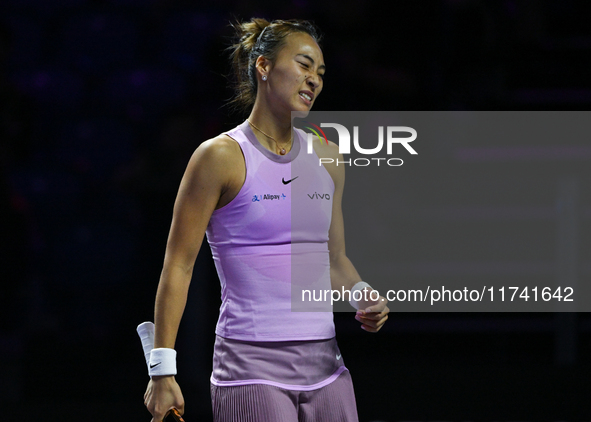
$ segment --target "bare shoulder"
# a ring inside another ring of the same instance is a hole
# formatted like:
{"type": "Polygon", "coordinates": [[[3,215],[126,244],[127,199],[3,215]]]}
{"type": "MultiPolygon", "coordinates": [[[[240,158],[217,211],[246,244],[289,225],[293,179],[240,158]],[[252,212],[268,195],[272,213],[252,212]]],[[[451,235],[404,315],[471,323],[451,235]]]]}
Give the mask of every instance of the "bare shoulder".
{"type": "Polygon", "coordinates": [[[317,155],[321,158],[331,158],[335,160],[340,157],[339,152],[339,148],[337,144],[329,140],[326,142],[318,140],[318,138],[314,138],[313,145],[315,151],[317,155]]]}
{"type": "Polygon", "coordinates": [[[205,141],[198,146],[193,155],[196,160],[204,161],[223,162],[228,162],[228,163],[241,157],[241,151],[237,142],[225,134],[222,134],[205,141]]]}
{"type": "Polygon", "coordinates": [[[194,152],[189,162],[188,169],[193,171],[204,170],[216,172],[226,172],[243,162],[241,150],[237,142],[228,136],[222,134],[201,143],[194,152]]]}

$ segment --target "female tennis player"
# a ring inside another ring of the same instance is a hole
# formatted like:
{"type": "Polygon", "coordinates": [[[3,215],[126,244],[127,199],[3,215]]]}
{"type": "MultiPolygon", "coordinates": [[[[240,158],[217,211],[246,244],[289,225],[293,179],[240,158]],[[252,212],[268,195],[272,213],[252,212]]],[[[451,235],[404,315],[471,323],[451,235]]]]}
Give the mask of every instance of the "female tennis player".
{"type": "MultiPolygon", "coordinates": [[[[293,20],[268,21],[254,18],[247,22],[236,24],[237,41],[232,47],[232,60],[238,84],[234,101],[250,109],[249,117],[239,126],[201,144],[191,158],[179,188],[155,303],[155,347],[150,356],[150,380],[145,396],[145,404],[156,422],[172,407],[184,412],[184,399],[176,380],[175,341],[186,301],[194,263],[205,233],[210,246],[222,287],[222,301],[216,332],[211,380],[212,408],[215,422],[291,422],[304,421],[341,422],[358,421],[353,385],[337,344],[332,312],[292,312],[292,286],[313,280],[312,285],[341,290],[371,289],[361,278],[345,253],[344,230],[341,205],[344,183],[344,167],[331,164],[318,165],[320,156],[343,160],[336,144],[314,141],[314,154],[308,154],[305,133],[292,126],[291,111],[308,113],[322,90],[325,67],[318,29],[310,22],[293,20]],[[322,199],[306,197],[304,192],[329,193],[322,199]]],[[[377,332],[388,319],[387,300],[380,296],[378,300],[354,302],[358,310],[355,317],[367,332],[377,332]]]]}

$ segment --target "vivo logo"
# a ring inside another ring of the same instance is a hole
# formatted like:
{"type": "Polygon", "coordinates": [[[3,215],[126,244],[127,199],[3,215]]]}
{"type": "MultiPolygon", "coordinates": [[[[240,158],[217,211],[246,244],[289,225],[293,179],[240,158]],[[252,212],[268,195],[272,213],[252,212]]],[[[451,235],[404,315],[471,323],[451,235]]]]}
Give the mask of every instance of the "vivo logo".
{"type": "Polygon", "coordinates": [[[330,200],[330,196],[328,193],[324,194],[319,194],[316,192],[313,194],[307,194],[310,199],[323,199],[330,200]]]}

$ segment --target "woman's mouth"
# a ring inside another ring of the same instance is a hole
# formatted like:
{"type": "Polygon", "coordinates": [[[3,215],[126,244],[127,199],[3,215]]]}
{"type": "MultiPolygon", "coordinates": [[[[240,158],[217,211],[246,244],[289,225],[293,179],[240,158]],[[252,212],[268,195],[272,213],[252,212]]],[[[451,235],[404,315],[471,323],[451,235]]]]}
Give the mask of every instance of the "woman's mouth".
{"type": "Polygon", "coordinates": [[[299,92],[300,99],[301,97],[307,105],[311,105],[312,100],[312,96],[305,92],[299,92]]]}

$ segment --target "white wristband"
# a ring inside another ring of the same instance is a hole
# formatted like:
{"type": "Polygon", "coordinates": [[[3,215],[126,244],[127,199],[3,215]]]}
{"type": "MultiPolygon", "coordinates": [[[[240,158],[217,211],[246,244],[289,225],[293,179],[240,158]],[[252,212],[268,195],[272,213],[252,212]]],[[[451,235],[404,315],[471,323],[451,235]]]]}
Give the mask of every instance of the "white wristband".
{"type": "MultiPolygon", "coordinates": [[[[359,304],[357,303],[359,302],[354,299],[355,295],[355,292],[360,291],[361,291],[366,288],[373,290],[371,286],[367,283],[363,281],[360,281],[355,284],[351,290],[351,294],[349,302],[353,308],[358,309],[359,309],[359,304]]],[[[360,293],[362,294],[357,294],[358,297],[362,297],[363,292],[360,293]]]]}
{"type": "Polygon", "coordinates": [[[173,349],[167,348],[157,348],[152,350],[150,354],[149,373],[150,376],[160,376],[175,375],[177,374],[176,363],[176,356],[177,352],[173,349]]]}

